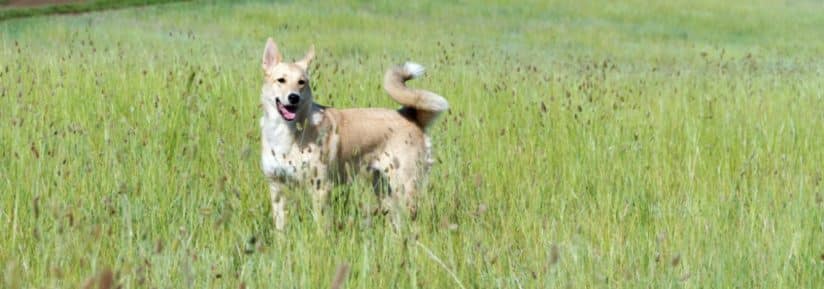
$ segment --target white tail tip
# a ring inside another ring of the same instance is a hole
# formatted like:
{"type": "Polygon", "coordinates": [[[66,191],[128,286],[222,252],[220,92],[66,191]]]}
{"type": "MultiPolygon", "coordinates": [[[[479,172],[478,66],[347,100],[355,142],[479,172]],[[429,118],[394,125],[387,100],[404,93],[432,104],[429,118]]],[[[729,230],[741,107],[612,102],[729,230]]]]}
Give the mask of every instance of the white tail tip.
{"type": "Polygon", "coordinates": [[[403,67],[406,72],[413,78],[415,78],[419,77],[424,74],[425,70],[425,69],[422,65],[412,62],[406,62],[403,67]]]}

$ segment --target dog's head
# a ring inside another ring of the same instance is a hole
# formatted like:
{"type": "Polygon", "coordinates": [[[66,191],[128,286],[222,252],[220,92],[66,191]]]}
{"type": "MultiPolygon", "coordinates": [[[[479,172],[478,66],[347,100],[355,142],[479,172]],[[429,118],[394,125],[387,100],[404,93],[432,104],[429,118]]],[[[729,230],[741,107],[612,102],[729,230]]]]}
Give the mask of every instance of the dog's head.
{"type": "Polygon", "coordinates": [[[262,66],[264,73],[264,82],[262,90],[262,100],[264,104],[272,106],[286,122],[297,120],[299,116],[303,117],[312,105],[312,96],[309,82],[308,71],[308,67],[314,56],[314,46],[311,46],[305,56],[299,61],[292,63],[286,63],[282,62],[282,56],[272,38],[268,38],[263,55],[262,66]]]}

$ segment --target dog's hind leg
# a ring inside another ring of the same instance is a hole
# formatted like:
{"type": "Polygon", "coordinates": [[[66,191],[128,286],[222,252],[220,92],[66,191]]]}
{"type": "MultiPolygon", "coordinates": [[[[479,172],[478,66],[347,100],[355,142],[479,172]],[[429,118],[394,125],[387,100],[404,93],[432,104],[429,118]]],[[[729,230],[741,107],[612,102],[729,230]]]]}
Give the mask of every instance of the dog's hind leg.
{"type": "Polygon", "coordinates": [[[372,214],[380,214],[384,215],[395,209],[394,208],[394,203],[391,198],[392,190],[386,170],[375,169],[373,168],[369,170],[372,172],[372,183],[373,191],[379,202],[379,204],[372,212],[372,214]]]}
{"type": "Polygon", "coordinates": [[[387,177],[391,192],[382,199],[382,205],[384,209],[388,211],[393,226],[397,229],[401,229],[403,224],[407,220],[415,220],[417,215],[417,207],[415,201],[415,196],[417,192],[417,178],[414,176],[405,176],[402,174],[393,174],[387,177]]]}
{"type": "Polygon", "coordinates": [[[408,217],[414,220],[417,215],[417,206],[415,200],[416,195],[418,191],[418,180],[417,176],[408,176],[393,185],[393,192],[391,196],[392,201],[398,210],[408,214],[408,217]]]}
{"type": "Polygon", "coordinates": [[[403,220],[407,218],[415,220],[417,209],[415,201],[415,196],[418,190],[418,182],[421,172],[421,168],[418,161],[420,154],[407,151],[403,153],[387,153],[385,161],[377,163],[384,166],[374,166],[380,174],[375,174],[375,178],[380,180],[378,188],[382,190],[378,192],[381,199],[381,206],[385,212],[389,212],[394,226],[399,229],[403,220]]]}
{"type": "Polygon", "coordinates": [[[285,203],[286,201],[281,188],[281,185],[275,182],[271,181],[269,183],[269,188],[272,207],[272,214],[276,229],[282,231],[285,227],[286,218],[285,203]]]}
{"type": "Polygon", "coordinates": [[[371,163],[368,169],[372,175],[372,183],[374,194],[378,198],[380,205],[376,212],[385,213],[394,210],[394,204],[391,197],[393,192],[392,178],[395,173],[395,167],[392,163],[390,154],[385,154],[371,163]]]}

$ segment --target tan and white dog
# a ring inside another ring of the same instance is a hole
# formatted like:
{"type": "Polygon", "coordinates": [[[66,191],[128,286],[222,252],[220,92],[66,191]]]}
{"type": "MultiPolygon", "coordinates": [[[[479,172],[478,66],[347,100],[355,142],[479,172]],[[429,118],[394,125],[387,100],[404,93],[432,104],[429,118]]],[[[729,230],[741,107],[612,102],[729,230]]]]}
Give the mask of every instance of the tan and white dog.
{"type": "Polygon", "coordinates": [[[314,47],[310,48],[304,58],[294,63],[285,63],[274,41],[269,37],[265,47],[262,63],[264,78],[261,99],[264,115],[261,120],[262,134],[262,169],[268,180],[274,222],[277,229],[283,230],[286,218],[286,199],[283,193],[284,186],[301,184],[311,189],[316,216],[323,213],[330,190],[334,184],[344,182],[354,173],[370,172],[376,193],[382,197],[381,204],[387,210],[400,208],[414,214],[416,209],[414,199],[418,186],[432,164],[431,143],[425,131],[440,113],[448,109],[448,103],[443,97],[428,91],[408,88],[404,82],[423,74],[423,67],[412,62],[386,71],[383,87],[393,99],[402,105],[400,109],[364,108],[342,109],[328,108],[314,103],[307,69],[314,56],[314,47]]]}

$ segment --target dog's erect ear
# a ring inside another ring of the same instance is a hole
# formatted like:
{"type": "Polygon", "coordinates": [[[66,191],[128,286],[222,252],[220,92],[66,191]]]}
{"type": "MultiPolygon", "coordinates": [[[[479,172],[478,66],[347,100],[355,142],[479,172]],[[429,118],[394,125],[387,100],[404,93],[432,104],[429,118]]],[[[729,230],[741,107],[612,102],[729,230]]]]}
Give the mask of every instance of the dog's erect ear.
{"type": "Polygon", "coordinates": [[[262,67],[264,71],[268,71],[276,65],[281,62],[282,57],[280,52],[279,52],[276,44],[272,38],[268,38],[266,44],[262,60],[262,67]]]}
{"type": "Polygon", "coordinates": [[[302,69],[307,70],[309,65],[313,59],[315,55],[315,50],[314,45],[311,45],[305,56],[302,59],[295,63],[296,64],[302,68],[302,69]]]}

